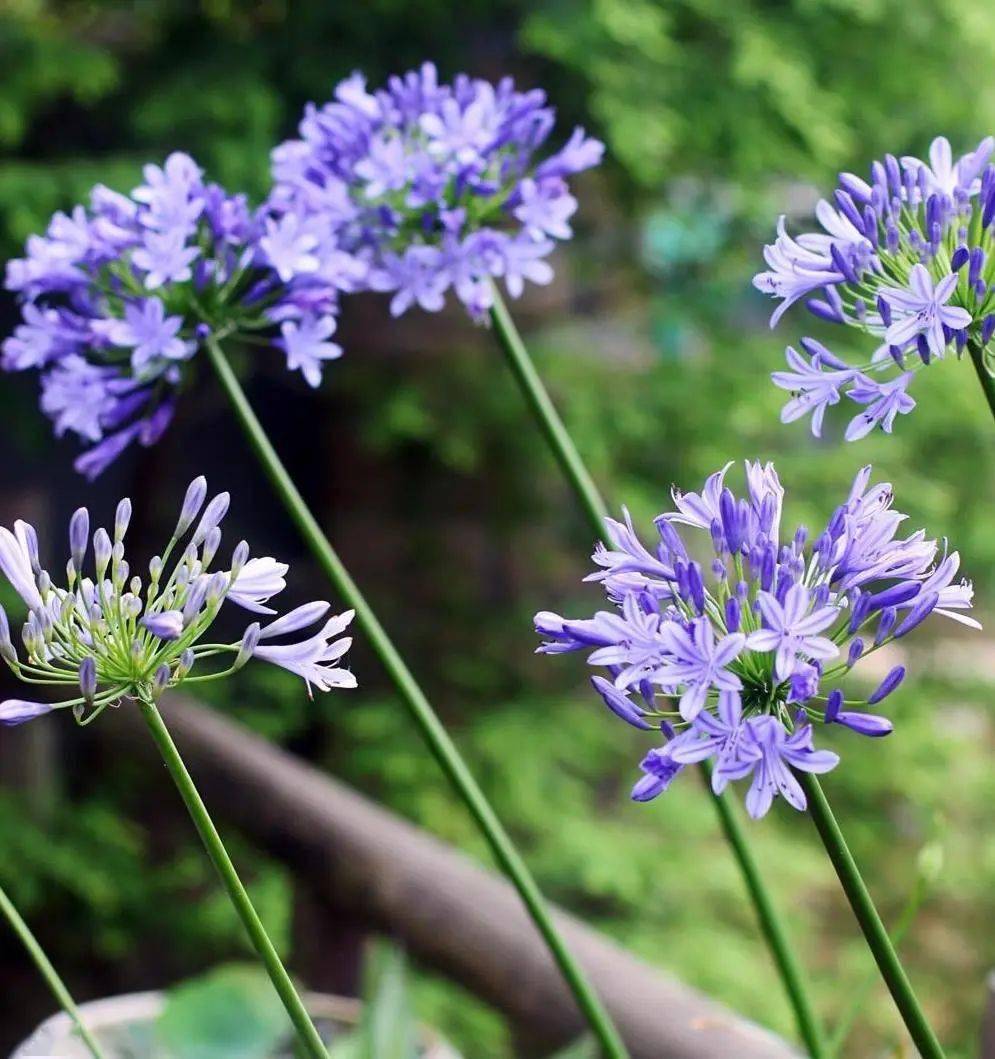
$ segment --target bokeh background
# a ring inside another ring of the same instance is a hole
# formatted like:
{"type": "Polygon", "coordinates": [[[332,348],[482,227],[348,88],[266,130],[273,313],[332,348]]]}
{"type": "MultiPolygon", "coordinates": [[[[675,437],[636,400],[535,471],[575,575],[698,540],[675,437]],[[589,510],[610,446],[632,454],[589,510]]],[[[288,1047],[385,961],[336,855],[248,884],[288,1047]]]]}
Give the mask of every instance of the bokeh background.
{"type": "MultiPolygon", "coordinates": [[[[300,109],[357,67],[373,82],[432,57],[447,77],[458,70],[545,87],[559,109],[562,136],[578,121],[607,141],[607,164],[580,180],[576,239],[558,253],[554,286],[528,293],[516,315],[580,448],[614,504],[626,503],[642,525],[666,505],[672,481],[690,489],[728,459],[774,458],[789,492],[788,517],[818,526],[863,462],[894,483],[902,510],[960,550],[984,612],[995,613],[995,432],[969,367],[949,359],[916,377],[917,410],[888,437],[845,446],[842,415],[815,442],[802,424],[779,425],[780,396],[768,382],[788,340],[816,330],[798,309],[771,335],[768,304],[749,285],[778,212],[803,222],[840,167],[861,171],[883,152],[920,153],[942,132],[962,151],[995,128],[995,39],[986,0],[727,0],[369,1],[363,4],[163,0],[123,3],[0,0],[0,247],[5,258],[98,180],[126,190],[138,183],[141,162],[186,149],[218,180],[262,196],[270,146],[293,131],[300,109]]],[[[384,302],[371,296],[346,303],[341,332],[347,351],[315,393],[284,371],[281,356],[258,350],[238,363],[265,422],[343,555],[413,664],[550,896],[643,956],[788,1036],[792,1023],[706,798],[688,781],[647,807],[626,799],[645,741],[611,720],[591,697],[579,659],[535,659],[530,617],[539,607],[589,613],[598,593],[580,585],[592,541],[528,420],[492,340],[457,312],[390,320],[384,302]]],[[[92,731],[43,722],[1,734],[0,875],[81,999],[170,983],[246,950],[164,778],[93,749],[92,731]]],[[[951,1056],[975,1055],[985,973],[995,962],[993,639],[937,620],[906,642],[912,675],[890,701],[897,732],[885,742],[826,737],[845,758],[825,784],[886,917],[899,915],[923,862],[943,865],[902,951],[951,1056]]],[[[0,378],[0,516],[36,518],[60,562],[65,518],[82,501],[103,513],[126,492],[137,504],[132,547],[154,551],[188,479],[200,472],[235,496],[231,531],[294,563],[288,599],[311,597],[316,574],[258,472],[209,373],[204,370],[160,446],[128,456],[91,489],[71,472],[72,442],[56,442],[36,407],[35,378],[0,378]]],[[[252,666],[211,703],[438,835],[487,860],[473,828],[405,721],[380,669],[360,641],[352,657],[361,690],[309,703],[297,681],[252,666]]],[[[810,971],[821,1012],[837,1019],[865,985],[870,963],[808,821],[780,804],[751,834],[810,971]]],[[[417,1010],[476,1059],[507,1059],[515,1050],[502,1019],[456,985],[414,968],[417,1010]]],[[[12,1046],[52,1005],[16,943],[0,929],[0,1046],[12,1046]]],[[[259,905],[289,951],[307,913],[287,867],[235,836],[236,860],[247,866],[259,905]]],[[[899,1055],[900,1027],[883,988],[872,987],[846,1055],[899,1055]]],[[[346,921],[315,958],[294,965],[318,987],[354,988],[360,940],[346,921]]],[[[0,305],[3,334],[17,319],[9,298],[0,305]]]]}

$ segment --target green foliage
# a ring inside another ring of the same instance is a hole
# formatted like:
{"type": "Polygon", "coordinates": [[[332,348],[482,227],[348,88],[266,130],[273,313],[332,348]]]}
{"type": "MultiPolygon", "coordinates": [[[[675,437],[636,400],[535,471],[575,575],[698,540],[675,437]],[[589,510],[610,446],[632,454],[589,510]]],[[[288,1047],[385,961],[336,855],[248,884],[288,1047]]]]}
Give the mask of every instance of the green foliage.
{"type": "Polygon", "coordinates": [[[771,5],[754,0],[546,0],[525,20],[523,42],[571,71],[587,93],[588,105],[607,135],[612,150],[641,184],[658,187],[682,172],[718,173],[759,190],[772,173],[816,177],[862,160],[867,149],[900,153],[943,130],[949,135],[979,138],[995,123],[995,93],[974,75],[995,60],[995,43],[981,31],[987,8],[983,0],[963,0],[939,6],[930,0],[877,0],[867,3],[833,0],[799,0],[771,5]]]}
{"type": "Polygon", "coordinates": [[[265,1059],[273,1054],[278,1042],[287,1035],[288,1023],[284,1009],[265,972],[256,966],[235,964],[219,967],[200,977],[184,983],[170,991],[166,1005],[156,1024],[156,1038],[172,1059],[265,1059]]]}

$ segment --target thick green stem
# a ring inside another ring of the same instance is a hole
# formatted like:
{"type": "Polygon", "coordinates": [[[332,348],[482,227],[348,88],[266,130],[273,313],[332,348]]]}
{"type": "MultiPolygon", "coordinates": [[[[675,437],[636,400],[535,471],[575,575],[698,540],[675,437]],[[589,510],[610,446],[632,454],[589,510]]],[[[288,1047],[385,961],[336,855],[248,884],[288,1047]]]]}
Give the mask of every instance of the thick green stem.
{"type": "Polygon", "coordinates": [[[139,706],[166,766],[185,804],[207,852],[283,1004],[307,1055],[314,1059],[328,1059],[328,1053],[253,905],[186,767],[157,708],[152,702],[140,700],[139,706]]]}
{"type": "Polygon", "coordinates": [[[208,339],[208,355],[250,443],[276,491],[318,563],[344,599],[356,612],[356,619],[370,645],[388,673],[434,757],[477,824],[497,863],[511,880],[571,990],[580,1009],[609,1059],[627,1059],[628,1054],[613,1022],[557,930],[537,884],[414,677],[320,527],[274,449],[238,381],[218,342],[208,339]]]}
{"type": "MultiPolygon", "coordinates": [[[[498,339],[525,398],[579,502],[595,535],[604,540],[607,506],[577,450],[552,401],[501,296],[495,287],[491,320],[498,339]]],[[[703,766],[704,778],[726,839],[737,861],[764,935],[791,1003],[800,1035],[814,1059],[822,1059],[827,1053],[822,1031],[807,992],[802,971],[764,883],[740,821],[726,800],[712,791],[709,768],[703,766]]]]}
{"type": "Polygon", "coordinates": [[[29,928],[4,890],[0,887],[0,911],[4,915],[19,938],[58,1002],[73,1022],[80,1037],[86,1045],[94,1059],[105,1059],[104,1053],[85,1024],[83,1018],[66,986],[29,928]]]}
{"type": "Polygon", "coordinates": [[[974,340],[969,340],[967,348],[990,410],[995,418],[995,380],[989,372],[984,361],[984,347],[978,342],[974,340]]]}
{"type": "Polygon", "coordinates": [[[922,1012],[912,987],[848,847],[819,782],[814,775],[802,772],[797,774],[807,797],[809,811],[864,936],[904,1022],[923,1059],[943,1059],[943,1051],[935,1034],[922,1012]]]}

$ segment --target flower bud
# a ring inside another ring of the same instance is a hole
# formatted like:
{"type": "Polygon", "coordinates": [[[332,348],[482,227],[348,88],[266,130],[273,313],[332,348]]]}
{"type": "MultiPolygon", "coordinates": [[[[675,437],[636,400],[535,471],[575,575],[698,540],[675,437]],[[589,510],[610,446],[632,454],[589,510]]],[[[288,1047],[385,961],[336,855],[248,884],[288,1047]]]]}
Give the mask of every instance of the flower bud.
{"type": "Polygon", "coordinates": [[[47,571],[42,570],[38,575],[37,580],[37,584],[38,590],[43,599],[47,597],[51,590],[52,586],[51,578],[47,571]]]}
{"type": "Polygon", "coordinates": [[[249,545],[245,540],[241,540],[234,550],[231,563],[231,583],[233,584],[247,561],[248,561],[250,553],[249,545]]]}
{"type": "Polygon", "coordinates": [[[217,604],[223,597],[227,590],[228,584],[228,576],[226,572],[218,571],[208,579],[206,597],[208,604],[217,604]]]}
{"type": "Polygon", "coordinates": [[[79,665],[79,682],[82,694],[88,703],[92,702],[97,690],[97,672],[95,659],[91,656],[86,656],[79,665]]]}
{"type": "Polygon", "coordinates": [[[166,664],[162,664],[157,669],[154,675],[152,689],[154,698],[158,699],[169,686],[171,678],[171,672],[170,667],[166,664]]]}
{"type": "Polygon", "coordinates": [[[172,641],[178,639],[182,633],[184,625],[184,614],[176,609],[162,612],[146,615],[138,623],[158,638],[165,641],[172,641]]]}
{"type": "Polygon", "coordinates": [[[119,544],[123,541],[132,517],[132,505],[129,498],[123,498],[119,503],[116,510],[114,526],[114,540],[119,544]]]}
{"type": "Polygon", "coordinates": [[[89,532],[89,516],[86,507],[80,507],[72,516],[69,526],[69,537],[72,563],[78,572],[82,572],[83,565],[87,549],[89,532]]]}
{"type": "Polygon", "coordinates": [[[180,682],[192,669],[195,662],[195,656],[192,648],[187,648],[181,653],[175,674],[176,680],[180,682]]]}
{"type": "Polygon", "coordinates": [[[187,490],[181,511],[174,534],[174,538],[180,538],[189,529],[200,510],[206,497],[207,481],[202,475],[191,482],[187,490]]]}
{"type": "Polygon", "coordinates": [[[149,572],[150,580],[153,585],[158,585],[162,575],[163,569],[163,561],[161,557],[157,555],[152,558],[149,563],[149,572]]]}
{"type": "Polygon", "coordinates": [[[868,697],[867,701],[869,705],[873,705],[881,701],[895,690],[903,680],[905,675],[905,666],[899,665],[893,668],[887,675],[875,691],[868,697]]]}
{"type": "Polygon", "coordinates": [[[101,527],[95,533],[93,539],[95,563],[98,580],[102,579],[110,562],[113,548],[110,538],[105,529],[101,527]]]}
{"type": "Polygon", "coordinates": [[[241,668],[250,660],[260,640],[261,628],[260,623],[256,622],[248,626],[244,632],[237,657],[233,665],[233,669],[241,668]]]}
{"type": "Polygon", "coordinates": [[[216,554],[221,541],[221,531],[217,526],[207,534],[204,542],[201,555],[202,568],[207,568],[210,564],[216,554]]]}
{"type": "Polygon", "coordinates": [[[203,606],[207,593],[208,584],[211,579],[205,576],[197,579],[190,585],[182,611],[184,625],[189,625],[200,612],[203,606]]]}
{"type": "Polygon", "coordinates": [[[216,496],[209,502],[191,539],[191,543],[195,546],[199,546],[207,536],[221,521],[227,512],[231,498],[227,492],[222,492],[216,496]]]}

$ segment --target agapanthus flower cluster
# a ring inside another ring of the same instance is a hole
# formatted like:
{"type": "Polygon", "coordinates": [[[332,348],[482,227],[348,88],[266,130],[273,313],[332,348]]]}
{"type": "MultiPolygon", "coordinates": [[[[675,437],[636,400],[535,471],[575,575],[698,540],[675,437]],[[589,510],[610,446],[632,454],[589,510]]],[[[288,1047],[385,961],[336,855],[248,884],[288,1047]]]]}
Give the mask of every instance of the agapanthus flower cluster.
{"type": "Polygon", "coordinates": [[[598,569],[586,579],[602,583],[613,607],[587,619],[569,619],[544,611],[534,620],[547,654],[588,650],[590,663],[608,671],[592,681],[610,711],[638,729],[662,731],[664,744],[646,755],[632,797],[647,802],[665,790],[687,764],[713,759],[713,789],[721,793],[730,781],[751,778],[745,806],[753,818],[765,815],[777,794],[801,811],[807,802],[793,770],[822,773],[837,766],[838,754],[813,747],[814,724],[840,726],[870,737],[889,734],[893,723],[877,710],[904,677],[904,667],[895,665],[869,696],[847,678],[860,659],[907,634],[934,611],[979,628],[965,612],[972,606],[972,584],[956,578],[960,559],[920,531],[899,535],[906,516],[893,510],[890,484],[870,485],[870,467],[860,470],[846,500],[813,539],[804,527],[782,536],[782,488],[772,464],[746,463],[746,496],[738,497],[724,484],[728,466],[709,478],[700,494],[673,492],[676,509],[655,519],[657,538],[651,549],[642,544],[627,513],[623,521],[605,520],[609,545],[598,544],[593,556],[598,569]],[[681,539],[677,526],[697,531],[697,541],[681,539]],[[693,557],[711,551],[709,562],[693,557]]]}
{"type": "Polygon", "coordinates": [[[311,385],[318,385],[323,362],[342,353],[333,341],[337,292],[349,279],[336,272],[334,249],[307,243],[308,276],[300,276],[301,239],[250,210],[244,195],[228,195],[219,185],[204,182],[202,171],[188,155],[174,152],[162,166],[146,165],[143,183],[127,196],[97,185],[88,206],[54,214],[46,234],[28,238],[25,257],[8,262],[5,285],[22,301],[23,321],[0,348],[0,368],[11,371],[38,369],[42,380],[41,408],[53,421],[56,434],[74,433],[92,447],[77,460],[77,468],[92,479],[132,443],[152,445],[169,424],[186,364],[205,337],[280,331],[275,343],[285,351],[289,369],[300,370],[311,385]]]}
{"type": "Polygon", "coordinates": [[[128,699],[157,700],[165,690],[183,683],[218,679],[234,673],[255,656],[300,676],[310,689],[350,688],[357,684],[352,673],[337,665],[352,641],[339,637],[352,620],[352,611],[328,618],[328,602],[307,603],[264,625],[253,621],[236,642],[208,643],[203,641],[226,601],[255,614],[275,615],[268,601],[284,589],[287,565],[269,557],[252,558],[244,540],[235,547],[229,563],[212,570],[221,544],[221,522],[229,507],[229,494],[220,493],[207,502],[207,481],[200,477],[190,484],[174,532],[162,553],[150,559],[145,578],[133,573],[125,556],[124,540],[132,512],[127,498],[119,503],[111,532],[99,527],[92,536],[92,576],[85,572],[91,543],[89,514],[84,507],[76,511],[69,524],[69,556],[62,588],[41,565],[37,534],[31,525],[17,520],[12,531],[0,526],[0,569],[29,612],[21,630],[22,651],[15,647],[6,613],[0,607],[0,656],[22,682],[54,688],[57,701],[10,699],[0,703],[0,724],[15,725],[61,708],[70,708],[79,724],[88,724],[108,708],[128,699]],[[305,640],[287,643],[285,637],[321,623],[305,640]]]}
{"type": "Polygon", "coordinates": [[[500,277],[513,297],[520,295],[525,281],[547,284],[554,275],[547,259],[557,241],[571,238],[570,220],[578,205],[568,188],[567,178],[600,162],[604,146],[577,128],[564,146],[541,162],[535,158],[554,128],[554,113],[541,90],[518,91],[509,77],[495,85],[460,74],[449,84],[440,84],[434,64],[426,63],[418,70],[390,78],[386,88],[370,92],[359,72],[337,85],[332,102],[308,107],[299,128],[300,138],[283,143],[273,153],[274,190],[270,200],[273,236],[301,251],[296,260],[288,251],[287,269],[305,275],[314,265],[307,259],[313,248],[330,242],[351,261],[354,278],[367,288],[392,292],[391,312],[397,316],[416,304],[429,312],[441,309],[449,290],[479,319],[492,303],[491,277],[500,277]]]}
{"type": "Polygon", "coordinates": [[[890,433],[896,417],[916,407],[908,390],[915,373],[952,350],[959,360],[969,342],[984,356],[995,328],[995,234],[995,165],[990,164],[995,139],[987,136],[976,149],[954,160],[949,142],[941,136],[931,143],[928,162],[909,156],[873,162],[868,181],[848,172],[840,175],[833,202],[821,200],[815,211],[822,230],[791,236],[781,216],[776,241],[763,251],[769,269],[753,277],[756,288],[781,300],[772,317],[772,328],[789,306],[802,299],[818,318],[863,329],[876,342],[865,363],[852,366],[812,339],[802,339],[801,351],[788,347],[788,370],[773,374],[775,384],[793,395],[781,414],[785,422],[810,414],[813,434],[819,435],[826,408],[845,396],[862,407],[846,429],[849,441],[863,437],[877,426],[890,433]]]}

